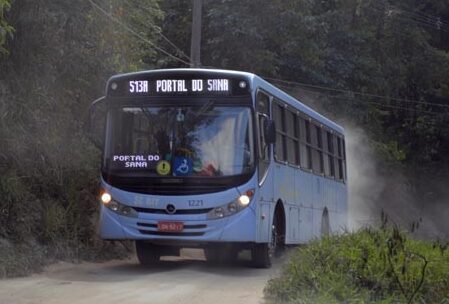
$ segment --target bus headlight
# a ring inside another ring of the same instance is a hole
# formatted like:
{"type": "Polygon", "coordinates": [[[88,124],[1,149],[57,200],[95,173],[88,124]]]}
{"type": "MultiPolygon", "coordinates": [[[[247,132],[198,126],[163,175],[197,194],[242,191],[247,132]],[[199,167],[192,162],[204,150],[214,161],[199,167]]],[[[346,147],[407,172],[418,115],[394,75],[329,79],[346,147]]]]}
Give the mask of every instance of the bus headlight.
{"type": "Polygon", "coordinates": [[[104,204],[108,204],[112,199],[111,195],[109,193],[105,192],[101,195],[101,200],[104,204]]]}
{"type": "Polygon", "coordinates": [[[249,205],[254,194],[254,190],[250,190],[241,195],[233,201],[227,204],[220,206],[216,207],[207,213],[207,219],[217,219],[226,217],[237,213],[244,209],[249,205]]]}
{"type": "Polygon", "coordinates": [[[102,204],[110,210],[120,215],[131,217],[137,217],[138,215],[136,211],[131,207],[122,204],[113,199],[112,198],[109,193],[106,192],[102,194],[101,198],[102,204]]]}

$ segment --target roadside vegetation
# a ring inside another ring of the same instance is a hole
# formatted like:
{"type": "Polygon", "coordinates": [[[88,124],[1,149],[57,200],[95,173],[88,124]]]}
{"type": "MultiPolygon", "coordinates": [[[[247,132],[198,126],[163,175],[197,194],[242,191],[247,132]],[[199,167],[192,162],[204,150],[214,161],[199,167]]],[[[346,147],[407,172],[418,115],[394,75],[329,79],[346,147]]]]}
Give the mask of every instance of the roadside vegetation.
{"type": "Polygon", "coordinates": [[[378,229],[370,228],[364,228],[354,233],[347,233],[337,236],[327,237],[321,240],[316,240],[305,246],[296,249],[293,253],[289,262],[285,264],[279,277],[271,280],[265,290],[265,296],[267,303],[389,303],[449,303],[449,254],[448,243],[443,243],[439,241],[428,241],[412,239],[406,232],[401,231],[396,227],[384,226],[378,229]]]}
{"type": "MultiPolygon", "coordinates": [[[[113,21],[87,1],[52,1],[0,0],[0,277],[22,275],[38,271],[45,265],[57,259],[82,260],[99,260],[125,256],[128,250],[120,243],[103,242],[97,236],[99,171],[99,161],[101,153],[87,138],[86,129],[87,114],[90,103],[103,94],[103,88],[108,77],[115,73],[135,70],[142,65],[141,59],[155,60],[154,51],[141,48],[141,41],[116,28],[113,21]]],[[[120,1],[98,1],[117,20],[140,31],[161,18],[162,14],[155,0],[138,1],[150,11],[143,13],[131,4],[120,1]]],[[[147,39],[153,39],[150,32],[147,39]]]]}

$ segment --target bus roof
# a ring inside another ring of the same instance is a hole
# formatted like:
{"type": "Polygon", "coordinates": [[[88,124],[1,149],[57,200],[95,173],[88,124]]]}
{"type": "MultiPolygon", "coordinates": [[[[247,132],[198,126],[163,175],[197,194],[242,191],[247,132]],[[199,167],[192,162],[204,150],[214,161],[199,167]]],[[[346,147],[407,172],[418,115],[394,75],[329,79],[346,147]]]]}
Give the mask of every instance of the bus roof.
{"type": "Polygon", "coordinates": [[[295,108],[322,124],[344,135],[344,128],[314,110],[297,99],[286,93],[257,75],[252,73],[230,70],[191,68],[181,68],[179,69],[165,69],[149,70],[129,73],[114,75],[108,80],[106,88],[108,88],[110,83],[113,81],[118,81],[131,77],[148,75],[155,76],[159,74],[165,76],[185,74],[190,75],[199,73],[211,76],[218,75],[225,75],[245,78],[250,84],[253,91],[259,88],[283,101],[289,105],[295,108]]]}

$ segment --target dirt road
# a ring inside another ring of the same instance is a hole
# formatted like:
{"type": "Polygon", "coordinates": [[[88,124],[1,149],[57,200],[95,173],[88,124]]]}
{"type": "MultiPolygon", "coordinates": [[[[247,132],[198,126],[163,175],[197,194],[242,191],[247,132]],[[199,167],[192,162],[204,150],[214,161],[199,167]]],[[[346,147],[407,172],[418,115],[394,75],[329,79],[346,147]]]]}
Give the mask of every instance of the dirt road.
{"type": "Polygon", "coordinates": [[[114,261],[99,264],[91,263],[74,264],[60,263],[49,268],[43,273],[24,278],[0,280],[0,304],[86,304],[93,303],[122,304],[193,303],[197,304],[208,303],[219,304],[226,303],[261,303],[263,299],[263,289],[267,281],[277,273],[280,267],[278,262],[270,269],[254,269],[249,267],[249,262],[243,258],[234,265],[222,266],[212,266],[206,263],[201,250],[185,250],[180,258],[165,258],[161,265],[153,268],[143,268],[139,266],[136,260],[114,261]]]}

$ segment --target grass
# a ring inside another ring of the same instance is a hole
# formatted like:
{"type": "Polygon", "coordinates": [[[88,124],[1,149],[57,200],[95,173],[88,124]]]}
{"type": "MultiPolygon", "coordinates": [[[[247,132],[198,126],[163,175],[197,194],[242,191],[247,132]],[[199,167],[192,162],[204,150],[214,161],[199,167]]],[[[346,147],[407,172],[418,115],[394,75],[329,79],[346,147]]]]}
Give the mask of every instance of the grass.
{"type": "MultiPolygon", "coordinates": [[[[96,261],[123,257],[129,254],[125,247],[118,243],[107,242],[100,240],[97,234],[97,227],[99,207],[97,195],[99,186],[97,162],[98,158],[98,152],[82,138],[78,138],[70,147],[70,152],[60,159],[74,159],[70,162],[58,162],[40,165],[32,160],[25,160],[30,165],[22,168],[18,164],[7,166],[0,162],[0,278],[5,277],[21,276],[40,271],[43,267],[57,260],[63,260],[75,262],[85,260],[96,261]]],[[[48,155],[60,155],[54,151],[48,155]]]]}
{"type": "Polygon", "coordinates": [[[448,246],[438,241],[425,241],[413,239],[396,227],[383,227],[379,229],[362,229],[357,232],[315,240],[306,246],[297,248],[291,259],[284,267],[280,276],[269,281],[265,289],[265,298],[267,303],[449,303],[449,257],[448,246]]]}

